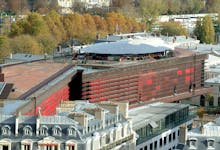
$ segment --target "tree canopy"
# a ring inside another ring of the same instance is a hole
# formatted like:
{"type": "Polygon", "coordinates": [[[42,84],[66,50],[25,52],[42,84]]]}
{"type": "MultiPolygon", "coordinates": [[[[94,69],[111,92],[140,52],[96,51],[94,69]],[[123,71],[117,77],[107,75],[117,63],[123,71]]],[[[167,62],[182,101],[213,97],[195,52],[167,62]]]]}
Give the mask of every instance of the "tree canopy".
{"type": "Polygon", "coordinates": [[[201,19],[198,19],[197,24],[196,22],[196,26],[194,32],[194,33],[197,37],[202,43],[212,44],[214,43],[214,39],[215,35],[214,28],[212,20],[210,16],[207,16],[201,19]]]}
{"type": "Polygon", "coordinates": [[[169,36],[172,36],[185,35],[185,36],[188,35],[186,28],[183,27],[180,23],[181,22],[163,22],[165,23],[161,23],[161,29],[162,27],[161,32],[161,34],[165,35],[169,34],[169,36]]]}

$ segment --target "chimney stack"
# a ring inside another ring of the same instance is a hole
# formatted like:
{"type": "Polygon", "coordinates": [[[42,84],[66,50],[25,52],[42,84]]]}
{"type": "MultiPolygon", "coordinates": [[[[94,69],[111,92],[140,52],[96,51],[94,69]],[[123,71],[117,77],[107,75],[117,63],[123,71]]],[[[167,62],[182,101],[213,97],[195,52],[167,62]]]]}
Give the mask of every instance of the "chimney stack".
{"type": "Polygon", "coordinates": [[[188,130],[186,126],[183,125],[179,127],[179,143],[186,144],[187,138],[187,136],[188,130]]]}

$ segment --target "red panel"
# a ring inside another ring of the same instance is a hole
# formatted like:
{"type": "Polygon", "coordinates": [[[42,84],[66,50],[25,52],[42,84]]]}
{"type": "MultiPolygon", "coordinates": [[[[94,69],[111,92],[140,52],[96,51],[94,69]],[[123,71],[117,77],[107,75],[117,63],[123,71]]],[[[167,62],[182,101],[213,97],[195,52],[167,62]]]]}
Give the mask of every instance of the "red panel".
{"type": "Polygon", "coordinates": [[[187,68],[186,70],[185,68],[185,73],[188,74],[191,72],[191,68],[187,68]]]}
{"type": "Polygon", "coordinates": [[[147,79],[147,84],[150,85],[154,84],[153,83],[153,82],[150,78],[148,81],[147,79]]]}
{"type": "Polygon", "coordinates": [[[190,79],[190,76],[185,76],[185,81],[190,81],[191,77],[190,79]]]}
{"type": "Polygon", "coordinates": [[[182,75],[182,70],[178,70],[177,73],[177,75],[182,75]]]}

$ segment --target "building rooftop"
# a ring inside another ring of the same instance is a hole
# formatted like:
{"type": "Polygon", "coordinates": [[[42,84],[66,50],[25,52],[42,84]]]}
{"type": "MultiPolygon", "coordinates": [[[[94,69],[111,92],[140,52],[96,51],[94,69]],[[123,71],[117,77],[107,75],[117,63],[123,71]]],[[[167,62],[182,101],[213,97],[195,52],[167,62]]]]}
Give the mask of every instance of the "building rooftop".
{"type": "MultiPolygon", "coordinates": [[[[212,83],[219,84],[220,82],[220,75],[214,78],[208,79],[204,82],[207,83],[212,83]]],[[[219,69],[220,71],[220,68],[219,69]]]]}
{"type": "Polygon", "coordinates": [[[99,43],[88,46],[82,49],[81,52],[89,53],[102,54],[122,55],[125,54],[146,54],[151,53],[164,52],[164,51],[173,49],[175,48],[171,45],[170,45],[163,40],[159,38],[151,37],[152,38],[146,37],[133,37],[135,38],[131,38],[124,40],[120,40],[115,42],[111,42],[99,43]]]}
{"type": "Polygon", "coordinates": [[[15,99],[26,92],[30,89],[57,72],[69,64],[65,63],[58,63],[47,61],[41,61],[39,62],[26,63],[15,65],[7,66],[3,67],[2,72],[4,73],[5,77],[5,82],[14,84],[14,92],[11,92],[8,98],[11,99],[15,99]]]}
{"type": "Polygon", "coordinates": [[[161,119],[166,117],[168,115],[173,113],[182,108],[184,108],[190,105],[185,104],[171,103],[165,103],[157,102],[159,103],[155,103],[142,106],[135,108],[129,110],[129,117],[133,118],[132,119],[133,124],[134,128],[139,128],[140,125],[140,128],[143,124],[147,124],[149,123],[153,125],[157,124],[155,122],[161,119]]]}

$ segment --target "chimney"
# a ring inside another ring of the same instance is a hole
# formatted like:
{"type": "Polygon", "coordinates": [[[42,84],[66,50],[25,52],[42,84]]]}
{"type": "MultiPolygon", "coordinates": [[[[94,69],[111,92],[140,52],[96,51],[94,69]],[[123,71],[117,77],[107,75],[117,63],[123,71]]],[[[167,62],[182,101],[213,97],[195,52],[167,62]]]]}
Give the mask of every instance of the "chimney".
{"type": "MultiPolygon", "coordinates": [[[[36,120],[36,135],[39,135],[40,122],[41,112],[41,108],[39,106],[38,111],[38,112],[36,120]]],[[[36,109],[36,108],[35,107],[35,109],[36,109]]]]}
{"type": "Polygon", "coordinates": [[[128,112],[129,106],[128,102],[120,102],[122,103],[118,103],[119,108],[119,112],[126,118],[128,118],[128,112]]]}
{"type": "Polygon", "coordinates": [[[95,111],[95,118],[99,119],[100,121],[101,119],[102,125],[103,130],[105,127],[105,110],[101,108],[97,109],[95,111]]]}
{"type": "MultiPolygon", "coordinates": [[[[107,102],[102,102],[104,103],[99,103],[99,106],[105,109],[109,110],[109,112],[116,115],[117,117],[119,114],[119,108],[118,104],[111,103],[107,102]]],[[[117,123],[118,120],[118,116],[116,121],[117,123]]]]}
{"type": "Polygon", "coordinates": [[[21,116],[21,112],[20,111],[16,114],[15,123],[15,136],[18,136],[18,132],[19,124],[19,117],[21,116]]]}
{"type": "Polygon", "coordinates": [[[88,126],[88,118],[86,114],[84,113],[72,113],[68,116],[71,118],[78,122],[79,122],[79,124],[87,128],[88,126]]]}
{"type": "Polygon", "coordinates": [[[187,138],[187,136],[188,130],[186,126],[183,125],[179,127],[179,143],[186,144],[187,138]]]}

